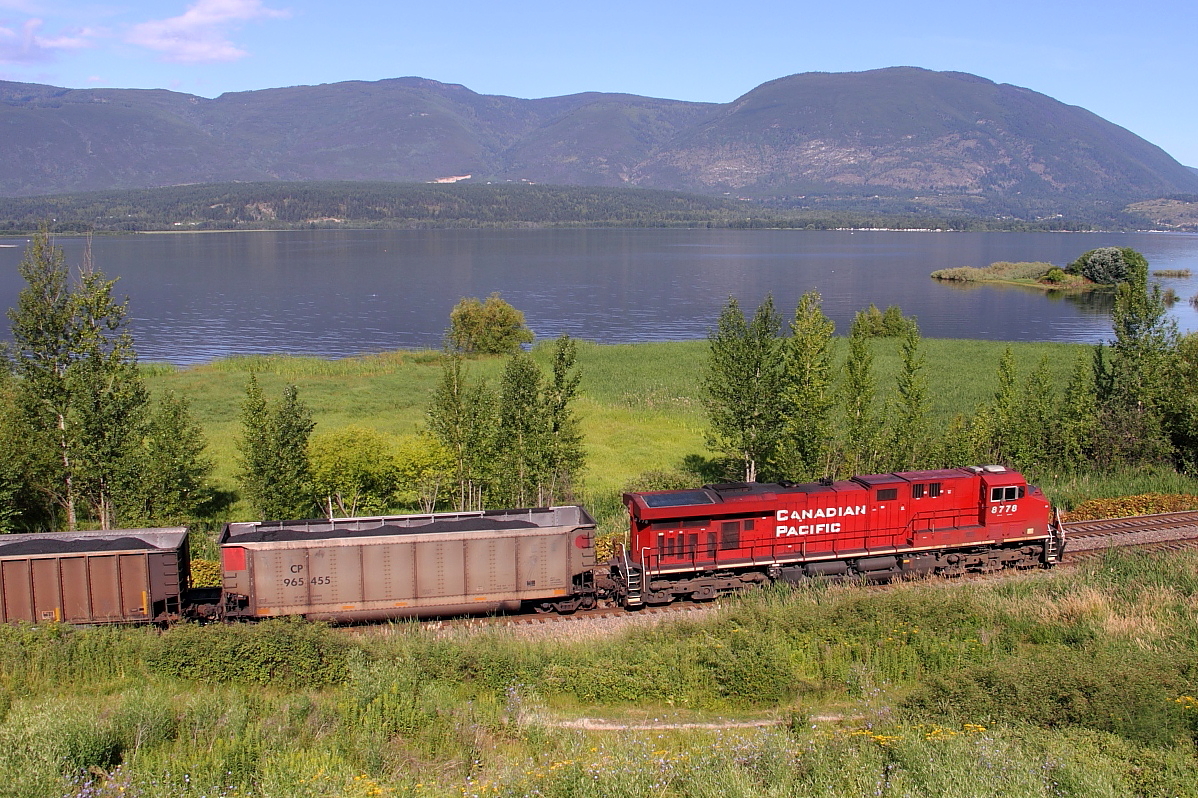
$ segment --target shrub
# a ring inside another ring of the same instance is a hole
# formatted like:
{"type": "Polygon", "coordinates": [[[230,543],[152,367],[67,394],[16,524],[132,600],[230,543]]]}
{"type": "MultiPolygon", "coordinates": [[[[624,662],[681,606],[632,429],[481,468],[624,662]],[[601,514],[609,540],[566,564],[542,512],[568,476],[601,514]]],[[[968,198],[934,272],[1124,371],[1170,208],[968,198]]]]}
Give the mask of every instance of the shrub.
{"type": "Polygon", "coordinates": [[[214,560],[200,559],[192,559],[190,565],[190,586],[195,587],[220,587],[222,583],[222,574],[220,562],[214,560]]]}
{"type": "Polygon", "coordinates": [[[1055,284],[1059,284],[1065,281],[1067,278],[1065,271],[1058,267],[1054,267],[1048,271],[1048,272],[1044,277],[1045,282],[1055,284]]]}
{"type": "Polygon", "coordinates": [[[535,334],[526,327],[523,313],[509,304],[496,291],[484,301],[474,298],[462,298],[450,313],[450,328],[447,335],[448,346],[453,350],[465,353],[492,354],[511,354],[519,350],[522,345],[532,343],[535,334]]]}
{"type": "Polygon", "coordinates": [[[1144,494],[1110,499],[1093,499],[1082,502],[1066,515],[1069,521],[1077,521],[1124,517],[1169,512],[1177,512],[1198,509],[1198,496],[1188,495],[1144,494]]]}
{"type": "Polygon", "coordinates": [[[397,466],[392,452],[393,440],[382,432],[358,425],[318,432],[310,439],[308,449],[313,483],[327,517],[332,518],[338,514],[347,517],[383,511],[389,506],[397,478],[397,466]]]}
{"type": "Polygon", "coordinates": [[[1123,247],[1103,247],[1086,252],[1065,268],[1069,274],[1078,274],[1095,283],[1104,284],[1115,284],[1128,281],[1139,271],[1146,275],[1148,264],[1144,256],[1131,248],[1123,247]]]}
{"type": "Polygon", "coordinates": [[[904,706],[925,718],[939,714],[971,722],[1027,722],[1050,729],[1077,726],[1113,733],[1142,744],[1166,745],[1188,730],[1189,720],[1177,698],[1185,688],[1167,656],[1146,656],[1141,651],[1104,649],[1086,645],[1078,648],[1057,645],[1040,647],[988,664],[970,666],[955,672],[932,676],[904,702],[904,706]]]}
{"type": "Polygon", "coordinates": [[[151,670],[164,675],[195,681],[219,684],[231,682],[269,684],[288,686],[317,686],[340,683],[345,679],[354,645],[342,636],[331,632],[325,625],[298,620],[269,620],[246,626],[206,626],[186,625],[174,628],[161,636],[146,658],[146,664],[151,670]]]}
{"type": "MultiPolygon", "coordinates": [[[[855,315],[852,327],[855,334],[870,337],[903,337],[910,330],[918,328],[916,318],[904,316],[899,306],[895,305],[888,306],[885,311],[879,310],[872,302],[865,311],[860,311],[855,315]]],[[[936,272],[933,276],[941,274],[936,272]]]]}

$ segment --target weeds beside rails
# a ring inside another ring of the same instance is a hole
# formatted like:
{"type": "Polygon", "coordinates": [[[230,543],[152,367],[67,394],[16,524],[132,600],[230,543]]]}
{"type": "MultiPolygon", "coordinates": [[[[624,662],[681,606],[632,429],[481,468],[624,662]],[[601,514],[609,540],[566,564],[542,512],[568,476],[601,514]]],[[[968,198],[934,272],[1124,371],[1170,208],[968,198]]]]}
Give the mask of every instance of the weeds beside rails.
{"type": "Polygon", "coordinates": [[[528,642],[495,629],[459,639],[440,638],[414,625],[399,625],[389,636],[352,639],[319,624],[296,622],[151,630],[2,627],[0,636],[0,794],[18,796],[494,796],[1002,795],[1006,796],[1191,795],[1198,784],[1193,742],[1198,736],[1193,667],[1198,651],[1198,555],[1113,555],[1085,569],[1024,574],[1002,582],[911,582],[880,593],[845,585],[756,591],[725,602],[708,618],[630,630],[621,636],[583,642],[528,642]],[[673,720],[719,722],[719,718],[776,720],[767,728],[671,728],[673,720]],[[558,722],[599,713],[610,732],[561,727],[558,722]]]}

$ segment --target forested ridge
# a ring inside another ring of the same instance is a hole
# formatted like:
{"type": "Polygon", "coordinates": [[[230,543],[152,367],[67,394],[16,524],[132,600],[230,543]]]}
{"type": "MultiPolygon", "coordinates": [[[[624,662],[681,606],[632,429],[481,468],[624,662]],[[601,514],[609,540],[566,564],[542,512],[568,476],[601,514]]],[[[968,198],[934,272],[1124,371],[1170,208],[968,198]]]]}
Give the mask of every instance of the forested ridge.
{"type": "Polygon", "coordinates": [[[890,204],[874,202],[828,203],[826,207],[800,210],[769,206],[747,201],[651,189],[509,184],[444,184],[369,182],[261,182],[209,184],[0,199],[0,233],[27,234],[44,227],[53,232],[102,232],[193,231],[254,229],[536,227],[704,227],[828,229],[851,228],[1043,231],[1138,228],[1144,219],[1108,211],[1082,217],[1028,221],[1010,216],[988,218],[964,214],[933,215],[905,207],[889,211],[890,204]]]}

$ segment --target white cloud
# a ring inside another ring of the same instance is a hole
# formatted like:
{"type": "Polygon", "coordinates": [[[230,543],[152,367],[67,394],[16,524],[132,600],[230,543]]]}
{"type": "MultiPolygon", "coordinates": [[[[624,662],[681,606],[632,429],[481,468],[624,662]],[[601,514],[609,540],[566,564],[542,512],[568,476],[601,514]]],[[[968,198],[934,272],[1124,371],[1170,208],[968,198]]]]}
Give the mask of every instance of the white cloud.
{"type": "Polygon", "coordinates": [[[18,29],[9,27],[0,27],[0,62],[15,63],[33,63],[49,61],[56,57],[57,51],[79,49],[91,46],[91,37],[97,35],[95,31],[88,29],[80,29],[50,37],[37,35],[45,22],[39,18],[29,18],[18,29]]]}
{"type": "Polygon", "coordinates": [[[160,52],[165,60],[192,63],[235,60],[245,56],[247,52],[237,47],[228,37],[229,32],[243,22],[258,19],[287,17],[289,12],[265,7],[260,0],[199,0],[179,16],[161,20],[148,21],[134,26],[127,37],[127,42],[160,52]]]}

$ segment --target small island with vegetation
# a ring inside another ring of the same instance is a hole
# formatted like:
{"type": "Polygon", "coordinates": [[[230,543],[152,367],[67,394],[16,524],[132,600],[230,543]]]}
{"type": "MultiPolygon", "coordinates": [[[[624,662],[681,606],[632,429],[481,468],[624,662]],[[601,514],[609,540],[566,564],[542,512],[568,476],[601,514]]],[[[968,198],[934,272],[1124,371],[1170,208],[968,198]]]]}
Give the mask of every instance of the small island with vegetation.
{"type": "Polygon", "coordinates": [[[1124,247],[1103,247],[1086,252],[1063,269],[1046,262],[996,262],[985,268],[963,267],[937,270],[931,273],[931,277],[938,280],[977,283],[999,283],[1034,287],[1043,289],[1080,292],[1108,288],[1128,280],[1139,269],[1147,270],[1147,262],[1141,254],[1132,249],[1124,247]]]}

